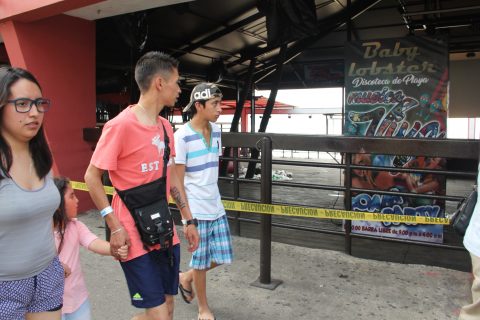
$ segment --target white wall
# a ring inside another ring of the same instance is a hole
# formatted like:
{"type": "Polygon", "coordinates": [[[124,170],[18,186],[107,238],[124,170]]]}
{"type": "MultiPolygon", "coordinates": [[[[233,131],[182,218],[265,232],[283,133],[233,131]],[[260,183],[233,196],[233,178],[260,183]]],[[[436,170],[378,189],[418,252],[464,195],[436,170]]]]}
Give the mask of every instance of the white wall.
{"type": "Polygon", "coordinates": [[[450,61],[450,79],[449,102],[449,117],[462,118],[471,118],[480,117],[480,107],[478,97],[478,91],[480,87],[480,59],[475,59],[473,60],[450,61]]]}

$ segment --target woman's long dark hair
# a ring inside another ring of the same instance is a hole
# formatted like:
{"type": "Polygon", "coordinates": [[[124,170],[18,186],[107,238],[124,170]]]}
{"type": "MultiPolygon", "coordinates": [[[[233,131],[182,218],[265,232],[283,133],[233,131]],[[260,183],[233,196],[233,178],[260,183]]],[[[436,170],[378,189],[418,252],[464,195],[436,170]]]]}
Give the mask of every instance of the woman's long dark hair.
{"type": "Polygon", "coordinates": [[[65,202],[64,198],[66,190],[70,183],[69,179],[65,177],[55,177],[54,182],[59,191],[61,198],[60,204],[53,216],[54,230],[58,232],[60,236],[60,243],[58,249],[59,254],[62,249],[65,231],[69,220],[66,213],[65,202]]]}
{"type": "MultiPolygon", "coordinates": [[[[52,155],[44,133],[43,123],[38,132],[29,142],[29,148],[34,164],[35,169],[38,177],[42,179],[48,174],[52,167],[53,161],[52,155]]],[[[19,68],[15,68],[7,66],[0,66],[0,126],[3,118],[3,110],[5,105],[11,94],[11,86],[19,80],[24,79],[28,80],[36,84],[41,90],[41,86],[35,77],[29,71],[19,68]]],[[[10,146],[0,133],[0,180],[6,177],[10,177],[9,172],[13,162],[12,152],[10,146]]]]}

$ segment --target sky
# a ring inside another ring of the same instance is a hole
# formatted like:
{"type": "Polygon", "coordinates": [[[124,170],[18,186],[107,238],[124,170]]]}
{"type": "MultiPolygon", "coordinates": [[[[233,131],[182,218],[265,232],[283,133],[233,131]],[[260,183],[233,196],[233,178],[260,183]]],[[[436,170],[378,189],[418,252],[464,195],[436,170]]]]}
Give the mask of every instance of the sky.
{"type": "MultiPolygon", "coordinates": [[[[294,129],[295,133],[304,134],[341,134],[341,119],[326,119],[324,116],[312,114],[313,115],[294,115],[290,118],[280,115],[275,115],[275,119],[269,123],[268,132],[285,133],[291,133],[294,129]]],[[[342,105],[342,88],[324,88],[320,89],[303,89],[279,90],[275,100],[302,108],[337,108],[341,113],[342,105]]],[[[447,138],[456,139],[480,139],[480,119],[454,118],[447,118],[447,138]]],[[[257,90],[255,95],[262,95],[268,98],[270,90],[260,91],[257,90]]],[[[256,120],[258,126],[260,119],[256,120]]]]}

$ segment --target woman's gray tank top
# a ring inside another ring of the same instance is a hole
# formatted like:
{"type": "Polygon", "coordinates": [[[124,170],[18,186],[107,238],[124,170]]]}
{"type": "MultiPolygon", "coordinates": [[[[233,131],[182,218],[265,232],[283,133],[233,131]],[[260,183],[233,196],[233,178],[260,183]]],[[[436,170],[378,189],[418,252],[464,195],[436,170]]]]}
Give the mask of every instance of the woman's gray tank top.
{"type": "Polygon", "coordinates": [[[3,178],[0,182],[0,281],[18,280],[28,278],[39,274],[49,265],[57,254],[55,247],[52,224],[53,215],[60,203],[60,195],[49,173],[45,180],[43,187],[32,191],[26,190],[17,185],[11,178],[3,178]]]}

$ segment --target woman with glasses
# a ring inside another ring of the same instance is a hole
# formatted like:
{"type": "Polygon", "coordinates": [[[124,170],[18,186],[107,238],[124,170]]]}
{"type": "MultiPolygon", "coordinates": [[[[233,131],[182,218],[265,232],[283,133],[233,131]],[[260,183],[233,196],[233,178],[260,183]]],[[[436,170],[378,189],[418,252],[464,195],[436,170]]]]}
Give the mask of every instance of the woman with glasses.
{"type": "Polygon", "coordinates": [[[42,96],[40,85],[33,75],[26,70],[4,66],[0,68],[0,286],[0,319],[52,320],[61,318],[62,299],[64,284],[64,270],[57,256],[51,218],[60,203],[60,195],[51,177],[52,156],[46,140],[43,128],[44,116],[50,105],[50,101],[42,96]]]}

